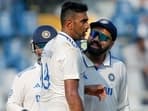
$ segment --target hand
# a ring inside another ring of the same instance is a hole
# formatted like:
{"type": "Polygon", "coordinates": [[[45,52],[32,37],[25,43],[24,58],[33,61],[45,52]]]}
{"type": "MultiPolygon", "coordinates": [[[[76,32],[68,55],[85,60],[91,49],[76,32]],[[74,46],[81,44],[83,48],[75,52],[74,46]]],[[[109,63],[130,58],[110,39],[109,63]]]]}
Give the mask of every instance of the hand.
{"type": "Polygon", "coordinates": [[[85,94],[87,94],[93,96],[97,96],[98,97],[100,101],[102,101],[106,98],[106,94],[104,86],[99,84],[100,85],[89,85],[85,86],[85,94]]]}
{"type": "Polygon", "coordinates": [[[98,97],[100,101],[104,101],[107,95],[105,90],[104,87],[105,86],[99,85],[98,84],[97,89],[96,96],[98,97]]]}
{"type": "Polygon", "coordinates": [[[96,85],[95,84],[96,88],[93,95],[98,97],[100,101],[101,101],[105,100],[106,96],[107,96],[103,85],[96,85]]]}

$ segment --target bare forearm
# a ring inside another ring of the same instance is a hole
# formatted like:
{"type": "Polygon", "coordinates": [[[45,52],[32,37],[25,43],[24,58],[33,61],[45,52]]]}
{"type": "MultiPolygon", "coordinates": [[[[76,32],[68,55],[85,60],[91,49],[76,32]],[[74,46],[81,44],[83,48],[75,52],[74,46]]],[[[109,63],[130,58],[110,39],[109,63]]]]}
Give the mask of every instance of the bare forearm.
{"type": "Polygon", "coordinates": [[[77,80],[66,80],[64,81],[65,85],[65,94],[69,107],[70,111],[84,111],[83,106],[82,100],[81,100],[78,89],[79,81],[77,80]]]}
{"type": "Polygon", "coordinates": [[[89,86],[85,86],[85,94],[98,97],[100,101],[104,100],[106,97],[106,93],[103,85],[87,85],[89,86]]]}
{"type": "Polygon", "coordinates": [[[80,97],[78,96],[80,95],[70,95],[68,96],[67,97],[67,101],[69,105],[70,111],[84,111],[83,106],[83,104],[80,97]]]}
{"type": "Polygon", "coordinates": [[[99,94],[103,93],[104,89],[105,88],[101,85],[87,85],[89,86],[85,86],[85,94],[92,95],[93,95],[96,96],[94,95],[101,93],[99,94]]]}

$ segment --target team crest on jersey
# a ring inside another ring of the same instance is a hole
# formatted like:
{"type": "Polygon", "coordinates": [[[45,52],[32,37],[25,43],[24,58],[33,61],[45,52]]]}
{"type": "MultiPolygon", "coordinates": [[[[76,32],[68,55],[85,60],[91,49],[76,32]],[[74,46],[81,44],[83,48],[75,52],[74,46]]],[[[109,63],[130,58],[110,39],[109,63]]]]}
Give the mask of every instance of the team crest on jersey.
{"type": "Polygon", "coordinates": [[[46,30],[42,32],[42,37],[45,38],[49,38],[51,34],[49,31],[46,30]]]}
{"type": "Polygon", "coordinates": [[[108,76],[108,77],[110,81],[114,81],[115,79],[115,75],[112,73],[111,72],[108,76]]]}

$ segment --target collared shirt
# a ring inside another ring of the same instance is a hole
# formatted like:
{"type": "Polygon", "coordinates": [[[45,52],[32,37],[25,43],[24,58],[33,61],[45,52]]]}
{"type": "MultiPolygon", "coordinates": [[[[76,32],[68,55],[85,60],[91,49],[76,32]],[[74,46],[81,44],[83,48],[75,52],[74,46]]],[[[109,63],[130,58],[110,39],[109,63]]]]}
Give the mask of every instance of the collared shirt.
{"type": "Polygon", "coordinates": [[[41,87],[40,80],[41,67],[40,65],[36,63],[36,64],[26,69],[17,75],[16,76],[13,82],[12,88],[11,88],[7,104],[7,111],[21,111],[23,109],[28,109],[30,111],[39,111],[39,107],[40,91],[41,87]]]}
{"type": "Polygon", "coordinates": [[[48,42],[43,51],[42,60],[41,58],[42,64],[42,82],[43,88],[41,92],[41,102],[48,101],[49,101],[55,98],[57,99],[59,97],[64,97],[66,101],[65,95],[64,82],[64,80],[71,79],[79,79],[80,82],[79,91],[82,98],[83,96],[84,91],[83,93],[84,88],[83,81],[81,81],[82,76],[85,68],[82,57],[81,52],[74,40],[65,33],[63,32],[59,32],[57,36],[52,40],[49,42],[48,42]]]}
{"type": "Polygon", "coordinates": [[[107,96],[105,100],[103,101],[99,101],[99,99],[97,97],[93,96],[85,95],[85,111],[129,111],[129,106],[127,90],[127,78],[125,65],[122,62],[115,58],[111,56],[110,52],[106,57],[106,58],[102,65],[100,65],[97,69],[95,66],[90,60],[91,59],[87,58],[84,54],[84,62],[86,66],[85,77],[85,85],[92,85],[101,84],[105,86],[105,90],[107,94],[107,96]]]}

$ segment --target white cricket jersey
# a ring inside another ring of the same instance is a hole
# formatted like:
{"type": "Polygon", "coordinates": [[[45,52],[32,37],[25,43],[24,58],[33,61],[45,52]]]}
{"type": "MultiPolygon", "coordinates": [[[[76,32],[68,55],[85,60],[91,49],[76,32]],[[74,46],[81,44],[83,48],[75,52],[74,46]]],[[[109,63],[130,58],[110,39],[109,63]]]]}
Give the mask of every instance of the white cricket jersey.
{"type": "Polygon", "coordinates": [[[39,107],[40,91],[41,86],[40,81],[41,71],[41,67],[40,65],[36,63],[35,65],[28,68],[17,75],[16,76],[13,83],[8,100],[7,105],[7,111],[21,111],[23,109],[28,109],[30,111],[39,111],[39,107]]]}
{"type": "Polygon", "coordinates": [[[85,95],[85,111],[129,111],[129,106],[127,90],[127,81],[126,68],[124,64],[119,60],[113,57],[112,57],[110,53],[108,53],[105,60],[102,65],[97,68],[98,67],[95,67],[93,63],[84,55],[84,61],[87,68],[85,74],[85,85],[90,85],[101,84],[105,86],[105,90],[107,94],[107,96],[104,101],[99,101],[99,99],[95,96],[93,96],[85,95]]]}
{"type": "MultiPolygon", "coordinates": [[[[66,103],[64,84],[64,80],[69,79],[79,79],[79,82],[80,82],[79,89],[80,95],[83,101],[84,87],[83,80],[85,79],[80,79],[81,78],[83,77],[83,73],[85,68],[84,65],[80,49],[78,47],[72,38],[67,35],[66,33],[62,32],[60,32],[56,37],[49,42],[48,42],[43,51],[42,58],[42,72],[42,85],[43,87],[41,93],[41,104],[47,103],[50,111],[53,106],[55,111],[59,109],[55,109],[56,106],[57,108],[57,105],[51,104],[51,106],[50,107],[50,103],[53,103],[53,101],[60,101],[62,103],[61,101],[63,101],[65,105],[66,108],[67,106],[67,101],[66,103]]],[[[69,107],[68,110],[63,110],[65,111],[69,111],[69,107]]],[[[58,105],[58,102],[54,102],[57,103],[58,105]]],[[[61,111],[62,111],[62,109],[60,110],[61,111]]]]}

